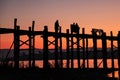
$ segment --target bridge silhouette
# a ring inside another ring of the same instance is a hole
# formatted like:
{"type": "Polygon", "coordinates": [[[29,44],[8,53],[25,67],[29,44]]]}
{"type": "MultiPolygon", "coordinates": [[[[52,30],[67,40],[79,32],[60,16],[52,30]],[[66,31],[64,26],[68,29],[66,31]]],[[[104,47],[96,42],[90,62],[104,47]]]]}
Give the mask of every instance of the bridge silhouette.
{"type": "MultiPolygon", "coordinates": [[[[48,26],[44,26],[44,30],[42,31],[35,31],[34,29],[35,21],[32,22],[32,27],[29,27],[29,30],[22,30],[21,31],[20,26],[17,25],[17,19],[14,19],[14,29],[4,28],[0,28],[0,34],[8,34],[12,33],[14,35],[14,39],[13,43],[14,47],[14,67],[15,69],[19,69],[19,63],[20,59],[19,58],[20,50],[20,46],[24,45],[25,44],[29,46],[29,68],[34,68],[35,66],[35,36],[40,35],[43,40],[43,69],[40,70],[43,70],[46,74],[48,69],[51,70],[50,68],[49,61],[49,47],[50,45],[54,45],[54,57],[55,65],[54,70],[58,70],[59,74],[61,74],[65,72],[66,71],[68,75],[75,74],[81,75],[78,80],[92,80],[90,79],[105,80],[118,80],[115,77],[114,71],[118,71],[119,80],[120,80],[120,31],[119,31],[117,36],[113,36],[112,30],[110,33],[110,36],[107,36],[105,32],[101,29],[92,29],[92,34],[86,34],[84,28],[82,28],[82,32],[80,34],[80,28],[78,24],[76,23],[71,24],[70,26],[70,30],[68,29],[67,28],[66,33],[63,33],[59,24],[58,19],[55,23],[54,27],[55,31],[53,32],[49,32],[48,30],[48,26]],[[66,58],[64,58],[68,61],[66,62],[67,68],[63,68],[63,51],[62,44],[66,44],[66,58]],[[92,53],[93,53],[91,58],[90,54],[91,56],[89,49],[89,39],[91,39],[93,44],[92,53]],[[20,36],[23,36],[26,35],[28,36],[28,40],[24,41],[20,40],[20,36]],[[101,40],[101,44],[102,46],[101,50],[98,49],[97,44],[97,40],[101,40]],[[76,53],[76,56],[78,67],[76,70],[74,67],[74,63],[75,55],[76,53]],[[102,61],[103,67],[101,68],[98,67],[99,64],[97,62],[98,59],[102,59],[102,61]],[[89,66],[89,59],[93,59],[93,65],[95,67],[91,68],[89,66]],[[107,58],[111,60],[111,68],[108,68],[107,58]],[[118,62],[118,67],[117,69],[114,65],[114,62],[115,58],[118,62]],[[110,41],[110,46],[109,50],[111,51],[108,51],[107,44],[107,40],[110,41]],[[114,41],[117,41],[117,46],[115,49],[114,45],[114,41]],[[110,73],[112,73],[112,78],[106,75],[110,73]],[[53,41],[49,40],[49,37],[53,37],[54,39],[53,41]],[[67,39],[66,40],[66,43],[63,43],[63,38],[67,39]],[[102,56],[100,58],[97,56],[101,55],[99,54],[100,52],[102,56]],[[93,77],[88,77],[88,75],[93,77]],[[79,61],[82,60],[82,63],[79,61]],[[117,56],[117,57],[115,56],[116,54],[117,56]],[[96,75],[96,76],[93,75],[97,74],[96,75]],[[86,75],[87,77],[87,79],[86,79],[86,75]],[[20,43],[21,41],[21,45],[20,43]]],[[[53,76],[58,76],[58,74],[57,74],[53,76]]]]}

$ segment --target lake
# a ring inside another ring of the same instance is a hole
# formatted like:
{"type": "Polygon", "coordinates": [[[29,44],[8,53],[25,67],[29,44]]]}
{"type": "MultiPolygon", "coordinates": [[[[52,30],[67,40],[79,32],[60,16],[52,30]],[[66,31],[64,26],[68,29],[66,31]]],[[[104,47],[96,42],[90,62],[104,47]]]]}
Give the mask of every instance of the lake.
{"type": "MultiPolygon", "coordinates": [[[[24,68],[22,67],[26,68],[30,65],[27,64],[30,62],[26,61],[21,61],[19,62],[20,66],[20,67],[24,68]]],[[[36,66],[40,68],[43,68],[43,60],[36,60],[35,63],[36,66]]],[[[90,68],[94,68],[94,60],[93,59],[89,59],[88,62],[89,62],[89,66],[88,67],[90,68]]],[[[98,68],[103,68],[103,66],[102,59],[98,59],[97,61],[98,65],[98,68]]],[[[112,65],[111,59],[107,59],[107,66],[108,68],[112,68],[112,66],[111,63],[112,65]]],[[[51,63],[51,68],[54,68],[55,61],[53,60],[49,60],[50,65],[51,63]]],[[[118,68],[118,60],[116,59],[114,59],[114,67],[117,68],[118,68]]],[[[74,63],[74,68],[78,68],[77,60],[75,58],[74,63]]],[[[63,60],[63,68],[66,68],[67,60],[63,60]]],[[[115,73],[115,77],[118,78],[118,71],[113,72],[115,73]]],[[[87,68],[87,60],[85,60],[85,67],[87,68]]],[[[83,60],[80,60],[80,65],[82,65],[83,60]]],[[[109,74],[108,75],[108,76],[112,76],[112,73],[111,73],[109,74]]],[[[71,66],[71,62],[70,60],[69,67],[71,67],[70,64],[71,66]]],[[[59,62],[59,61],[58,60],[58,62],[59,62]]]]}

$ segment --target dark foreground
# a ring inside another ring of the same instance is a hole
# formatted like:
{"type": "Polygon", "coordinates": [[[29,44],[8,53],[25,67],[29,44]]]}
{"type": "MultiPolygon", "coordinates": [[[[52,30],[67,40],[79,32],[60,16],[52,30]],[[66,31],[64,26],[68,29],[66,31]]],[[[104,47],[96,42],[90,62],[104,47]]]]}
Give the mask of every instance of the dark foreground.
{"type": "Polygon", "coordinates": [[[114,79],[107,76],[107,73],[110,73],[112,70],[105,69],[107,70],[101,69],[48,69],[32,68],[21,69],[5,68],[7,69],[0,68],[0,80],[118,80],[114,78],[114,79]]]}

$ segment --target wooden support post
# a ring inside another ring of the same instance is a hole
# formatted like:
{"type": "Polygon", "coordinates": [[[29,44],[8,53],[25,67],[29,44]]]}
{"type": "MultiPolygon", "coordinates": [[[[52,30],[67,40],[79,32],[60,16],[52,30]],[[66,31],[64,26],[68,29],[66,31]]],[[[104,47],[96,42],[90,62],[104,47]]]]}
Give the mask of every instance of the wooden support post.
{"type": "Polygon", "coordinates": [[[94,57],[94,68],[97,68],[97,37],[96,39],[97,34],[93,31],[92,30],[93,40],[93,49],[94,49],[93,53],[94,57]]]}
{"type": "Polygon", "coordinates": [[[48,63],[48,27],[46,26],[44,26],[43,37],[43,68],[49,68],[48,63]]]}
{"type": "MultiPolygon", "coordinates": [[[[113,47],[113,35],[112,31],[110,32],[111,38],[111,60],[112,64],[111,62],[112,66],[112,69],[114,69],[114,60],[113,47]]],[[[112,77],[115,78],[115,75],[113,70],[112,75],[112,77]]]]}
{"type": "Polygon", "coordinates": [[[106,44],[107,46],[106,39],[106,34],[107,33],[103,32],[102,37],[102,47],[103,59],[103,68],[105,68],[106,70],[107,66],[107,48],[106,44]]]}
{"type": "Polygon", "coordinates": [[[67,47],[66,45],[67,49],[67,68],[69,68],[69,52],[70,54],[69,49],[69,29],[67,29],[67,34],[66,41],[67,47]]]}
{"type": "Polygon", "coordinates": [[[77,51],[78,63],[78,68],[80,68],[80,48],[79,44],[80,46],[79,39],[79,31],[78,29],[77,36],[77,51]]]}
{"type": "Polygon", "coordinates": [[[20,48],[19,44],[20,46],[19,39],[20,41],[20,36],[19,32],[20,28],[21,27],[17,26],[17,19],[14,19],[14,66],[15,68],[19,68],[19,58],[20,48]]]}
{"type": "Polygon", "coordinates": [[[88,47],[88,38],[86,38],[86,52],[87,64],[87,68],[89,68],[89,58],[88,47]]]}
{"type": "Polygon", "coordinates": [[[59,68],[58,59],[58,30],[55,30],[55,68],[59,68]]]}
{"type": "MultiPolygon", "coordinates": [[[[60,52],[61,64],[61,69],[63,66],[63,60],[62,47],[62,36],[60,36],[60,52]]],[[[60,28],[60,35],[61,33],[61,26],[60,28]]]]}
{"type": "Polygon", "coordinates": [[[119,80],[120,80],[120,30],[118,33],[118,41],[117,39],[118,43],[118,67],[119,71],[118,72],[119,80]]]}
{"type": "Polygon", "coordinates": [[[83,37],[82,42],[83,49],[82,47],[83,55],[83,68],[85,68],[85,41],[84,37],[85,31],[83,27],[82,29],[82,33],[83,37]]]}
{"type": "MultiPolygon", "coordinates": [[[[74,54],[73,56],[73,45],[74,47],[73,40],[73,35],[71,38],[71,68],[75,67],[74,66],[73,59],[74,54]]],[[[71,33],[72,34],[73,34],[72,30],[71,33]]]]}
{"type": "Polygon", "coordinates": [[[35,21],[33,21],[32,24],[32,58],[33,62],[32,63],[32,67],[35,67],[35,38],[34,31],[34,27],[35,21]]]}
{"type": "Polygon", "coordinates": [[[31,68],[31,53],[32,55],[31,51],[32,47],[31,46],[31,41],[32,43],[31,39],[32,41],[31,32],[31,27],[29,27],[29,35],[28,33],[29,41],[29,68],[31,68]]]}

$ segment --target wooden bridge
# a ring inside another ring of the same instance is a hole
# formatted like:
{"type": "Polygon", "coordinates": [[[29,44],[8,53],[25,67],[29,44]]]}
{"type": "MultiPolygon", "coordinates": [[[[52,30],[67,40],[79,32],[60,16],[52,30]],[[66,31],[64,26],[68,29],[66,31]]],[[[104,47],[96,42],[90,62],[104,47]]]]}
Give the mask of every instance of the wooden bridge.
{"type": "Polygon", "coordinates": [[[48,59],[49,47],[50,45],[54,45],[55,49],[54,50],[55,69],[62,68],[63,68],[63,50],[62,46],[63,42],[62,39],[65,38],[66,40],[66,55],[67,65],[67,69],[71,68],[72,70],[74,67],[74,48],[76,48],[76,52],[77,58],[78,69],[82,71],[89,69],[88,71],[91,70],[98,70],[100,71],[102,69],[104,73],[106,70],[108,73],[112,72],[112,78],[114,78],[109,80],[115,80],[115,76],[114,72],[115,70],[118,71],[118,75],[120,79],[120,31],[119,31],[117,36],[113,36],[112,30],[110,33],[110,36],[107,36],[105,32],[103,30],[99,29],[92,29],[92,34],[86,34],[84,28],[82,28],[82,33],[80,33],[80,28],[78,24],[76,23],[71,24],[70,29],[71,27],[70,31],[68,28],[66,31],[66,33],[62,33],[61,28],[59,25],[58,21],[55,22],[55,27],[54,25],[55,32],[49,32],[47,26],[44,26],[44,30],[42,31],[35,31],[34,28],[35,21],[33,21],[32,26],[33,27],[29,27],[29,30],[22,30],[21,31],[20,26],[17,25],[17,19],[14,19],[14,29],[2,28],[0,28],[0,34],[8,34],[12,33],[14,36],[14,66],[15,68],[19,68],[19,62],[20,46],[24,45],[25,44],[29,46],[29,67],[35,67],[35,36],[39,35],[42,39],[43,37],[43,68],[48,69],[49,67],[49,63],[48,59]],[[98,62],[97,64],[98,57],[96,56],[100,55],[98,53],[97,40],[101,40],[102,44],[101,42],[102,48],[101,47],[102,58],[103,68],[100,68],[98,66],[98,62]],[[94,63],[94,67],[92,68],[93,69],[89,68],[89,64],[90,64],[88,60],[90,59],[89,48],[89,39],[92,39],[93,47],[93,56],[92,56],[94,63]],[[27,35],[29,39],[25,41],[20,40],[20,36],[25,36],[23,35],[27,35]],[[109,59],[111,59],[111,63],[112,67],[110,68],[108,68],[108,62],[107,64],[108,55],[109,53],[109,59]],[[110,42],[110,51],[108,54],[107,48],[107,40],[111,41],[110,42]],[[114,41],[117,41],[117,45],[116,50],[117,48],[116,55],[114,52],[114,41]],[[118,62],[118,68],[115,68],[114,63],[115,58],[118,62]],[[49,37],[53,37],[54,39],[52,42],[51,40],[50,42],[49,37]],[[58,59],[60,61],[60,65],[58,61],[58,59]],[[82,60],[82,63],[79,61],[82,60]],[[19,43],[22,42],[22,44],[19,43]],[[114,56],[117,55],[117,57],[114,56]],[[82,64],[82,68],[81,66],[82,64]],[[75,39],[77,40],[74,40],[75,39]],[[80,44],[81,43],[83,44],[80,44]],[[75,46],[77,47],[74,47],[75,46]]]}

